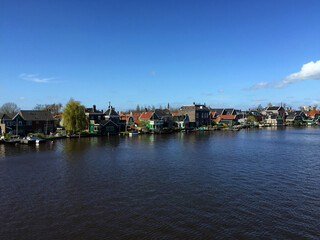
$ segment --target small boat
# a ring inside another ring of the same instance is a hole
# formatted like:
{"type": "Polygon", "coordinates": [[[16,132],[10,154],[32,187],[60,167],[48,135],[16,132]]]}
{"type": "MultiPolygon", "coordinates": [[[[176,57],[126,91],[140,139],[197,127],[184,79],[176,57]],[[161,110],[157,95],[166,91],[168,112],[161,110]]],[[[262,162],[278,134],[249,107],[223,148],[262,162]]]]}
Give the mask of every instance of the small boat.
{"type": "Polygon", "coordinates": [[[31,142],[35,142],[37,144],[41,143],[46,141],[46,139],[38,138],[40,137],[30,136],[32,137],[28,137],[27,140],[29,140],[31,142]]]}
{"type": "Polygon", "coordinates": [[[129,136],[133,137],[131,136],[135,136],[139,135],[139,132],[138,131],[133,131],[135,132],[131,132],[130,131],[129,136]]]}

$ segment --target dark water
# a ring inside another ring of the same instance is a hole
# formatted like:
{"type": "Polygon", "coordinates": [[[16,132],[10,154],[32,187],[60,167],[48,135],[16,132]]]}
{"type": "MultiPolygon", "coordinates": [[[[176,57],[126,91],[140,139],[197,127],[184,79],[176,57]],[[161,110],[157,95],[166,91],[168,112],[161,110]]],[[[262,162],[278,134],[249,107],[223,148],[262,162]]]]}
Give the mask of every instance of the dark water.
{"type": "Polygon", "coordinates": [[[320,239],[320,128],[301,129],[271,130],[255,130],[235,132],[219,132],[129,137],[89,138],[56,141],[52,144],[48,143],[38,146],[8,146],[0,145],[0,239],[320,239]]]}

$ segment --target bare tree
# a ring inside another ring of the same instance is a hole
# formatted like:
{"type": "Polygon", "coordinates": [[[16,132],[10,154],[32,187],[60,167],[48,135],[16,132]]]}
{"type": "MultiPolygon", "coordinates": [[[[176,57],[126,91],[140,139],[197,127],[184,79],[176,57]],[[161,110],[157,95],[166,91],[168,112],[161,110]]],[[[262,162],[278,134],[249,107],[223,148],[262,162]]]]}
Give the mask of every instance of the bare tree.
{"type": "Polygon", "coordinates": [[[15,103],[11,102],[6,102],[8,103],[3,104],[0,109],[0,113],[7,114],[12,114],[16,113],[20,111],[20,109],[15,103]]]}
{"type": "Polygon", "coordinates": [[[313,110],[317,110],[318,106],[318,104],[314,104],[313,109],[313,110]]]}

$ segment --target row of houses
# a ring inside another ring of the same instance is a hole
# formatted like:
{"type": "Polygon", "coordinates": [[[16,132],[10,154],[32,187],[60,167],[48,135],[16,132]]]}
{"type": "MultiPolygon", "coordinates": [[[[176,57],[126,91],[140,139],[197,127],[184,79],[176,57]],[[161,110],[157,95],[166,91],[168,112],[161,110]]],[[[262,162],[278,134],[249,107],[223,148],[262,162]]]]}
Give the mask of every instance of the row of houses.
{"type": "Polygon", "coordinates": [[[261,111],[255,110],[242,111],[234,108],[219,108],[213,109],[208,107],[204,104],[198,104],[194,103],[190,105],[184,105],[179,108],[177,112],[171,113],[169,109],[155,109],[154,111],[134,112],[123,114],[116,111],[110,104],[106,111],[97,110],[95,106],[86,109],[86,114],[90,121],[89,131],[95,133],[104,135],[121,131],[126,131],[128,128],[133,129],[137,129],[137,127],[148,129],[150,131],[160,131],[167,128],[169,129],[173,127],[184,128],[190,128],[223,124],[230,126],[239,125],[244,125],[248,123],[248,117],[252,116],[255,122],[259,122],[263,121],[267,124],[274,126],[277,126],[296,121],[311,122],[319,122],[320,116],[320,111],[313,111],[307,112],[286,110],[281,106],[273,106],[265,108],[261,111]]]}
{"type": "Polygon", "coordinates": [[[0,130],[1,134],[7,133],[11,133],[15,135],[25,135],[29,133],[43,133],[47,134],[54,131],[54,120],[52,114],[48,111],[26,110],[21,110],[20,112],[13,114],[0,114],[0,130]]]}
{"type": "MultiPolygon", "coordinates": [[[[319,123],[320,115],[320,111],[316,110],[306,111],[300,111],[286,110],[281,106],[274,106],[268,107],[262,110],[253,110],[243,111],[232,108],[218,108],[212,109],[203,104],[182,105],[174,114],[168,109],[156,109],[153,111],[123,113],[117,112],[115,108],[109,104],[107,110],[98,110],[94,104],[92,108],[85,108],[85,114],[88,119],[88,132],[102,135],[115,134],[121,131],[126,131],[129,129],[134,129],[143,128],[155,132],[174,127],[179,128],[190,128],[222,124],[230,126],[239,125],[244,125],[248,123],[249,116],[256,122],[264,121],[264,123],[275,126],[282,125],[286,123],[299,121],[307,123],[319,123]]],[[[62,125],[61,121],[61,115],[54,116],[48,111],[26,110],[21,110],[20,112],[12,115],[4,114],[0,114],[0,125],[2,134],[8,132],[14,134],[24,135],[37,132],[47,134],[54,131],[57,126],[62,125]]]]}

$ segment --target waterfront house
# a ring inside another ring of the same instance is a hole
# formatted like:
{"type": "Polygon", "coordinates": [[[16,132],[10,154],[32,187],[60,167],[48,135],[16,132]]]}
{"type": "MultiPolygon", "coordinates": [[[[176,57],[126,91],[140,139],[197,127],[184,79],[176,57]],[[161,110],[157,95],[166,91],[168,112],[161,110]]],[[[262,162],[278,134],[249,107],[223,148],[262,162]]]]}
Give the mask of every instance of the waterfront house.
{"type": "Polygon", "coordinates": [[[218,122],[222,124],[228,124],[226,125],[230,126],[238,125],[238,119],[239,119],[238,115],[218,115],[217,120],[219,120],[218,122]]]}
{"type": "Polygon", "coordinates": [[[306,116],[313,120],[315,120],[319,119],[320,115],[320,111],[318,110],[309,110],[311,111],[307,111],[305,112],[306,116]]]}
{"type": "Polygon", "coordinates": [[[303,122],[304,119],[301,113],[300,115],[299,112],[293,111],[291,113],[290,111],[286,117],[286,122],[288,123],[292,123],[296,121],[303,122]]]}
{"type": "Polygon", "coordinates": [[[265,120],[266,124],[268,124],[272,126],[282,126],[283,124],[283,120],[282,116],[275,113],[268,113],[268,115],[267,115],[265,120]]]}
{"type": "Polygon", "coordinates": [[[129,114],[125,114],[121,113],[119,114],[120,120],[121,130],[124,131],[122,130],[126,131],[129,128],[134,128],[135,124],[134,118],[133,117],[131,113],[129,114]]]}
{"type": "Polygon", "coordinates": [[[140,126],[143,125],[150,130],[154,131],[158,131],[163,129],[163,120],[160,119],[158,115],[154,112],[144,112],[140,115],[139,120],[139,124],[140,126]]]}
{"type": "Polygon", "coordinates": [[[177,114],[173,114],[173,118],[172,116],[174,126],[180,128],[188,128],[189,126],[189,119],[188,114],[182,115],[177,114]]]}
{"type": "Polygon", "coordinates": [[[98,110],[96,109],[96,105],[92,105],[94,106],[91,108],[86,108],[85,110],[85,114],[87,117],[89,121],[94,121],[92,122],[96,123],[100,121],[104,120],[104,117],[105,115],[102,110],[98,110]]]}
{"type": "Polygon", "coordinates": [[[130,113],[136,125],[140,124],[139,123],[139,119],[142,113],[140,112],[132,112],[130,113]]]}
{"type": "Polygon", "coordinates": [[[89,125],[89,132],[101,135],[117,134],[120,130],[120,117],[118,113],[115,110],[109,103],[108,109],[107,110],[103,112],[101,111],[97,111],[94,106],[91,111],[86,111],[90,114],[86,115],[93,118],[88,120],[90,120],[89,125]]]}
{"type": "Polygon", "coordinates": [[[13,121],[13,117],[17,114],[0,114],[0,132],[2,135],[6,133],[8,133],[12,131],[12,127],[14,127],[15,123],[13,121]]]}
{"type": "Polygon", "coordinates": [[[25,133],[40,133],[49,134],[49,133],[54,131],[54,120],[50,111],[30,110],[21,110],[19,114],[19,115],[23,118],[19,120],[23,124],[25,120],[25,133]]]}
{"type": "Polygon", "coordinates": [[[184,115],[188,114],[189,118],[189,124],[191,127],[195,127],[206,126],[210,124],[210,117],[209,115],[210,111],[205,105],[197,104],[193,103],[192,105],[184,105],[179,109],[179,113],[180,115],[184,115]]]}
{"type": "Polygon", "coordinates": [[[159,118],[159,119],[163,121],[163,127],[166,128],[171,128],[173,124],[173,121],[172,114],[169,109],[155,109],[155,111],[154,111],[159,118]]]}
{"type": "Polygon", "coordinates": [[[281,120],[284,121],[286,116],[286,112],[284,108],[281,106],[271,106],[266,108],[262,111],[262,116],[263,114],[266,119],[277,119],[273,116],[279,116],[283,119],[281,120]],[[268,117],[271,116],[271,118],[268,117]]]}

